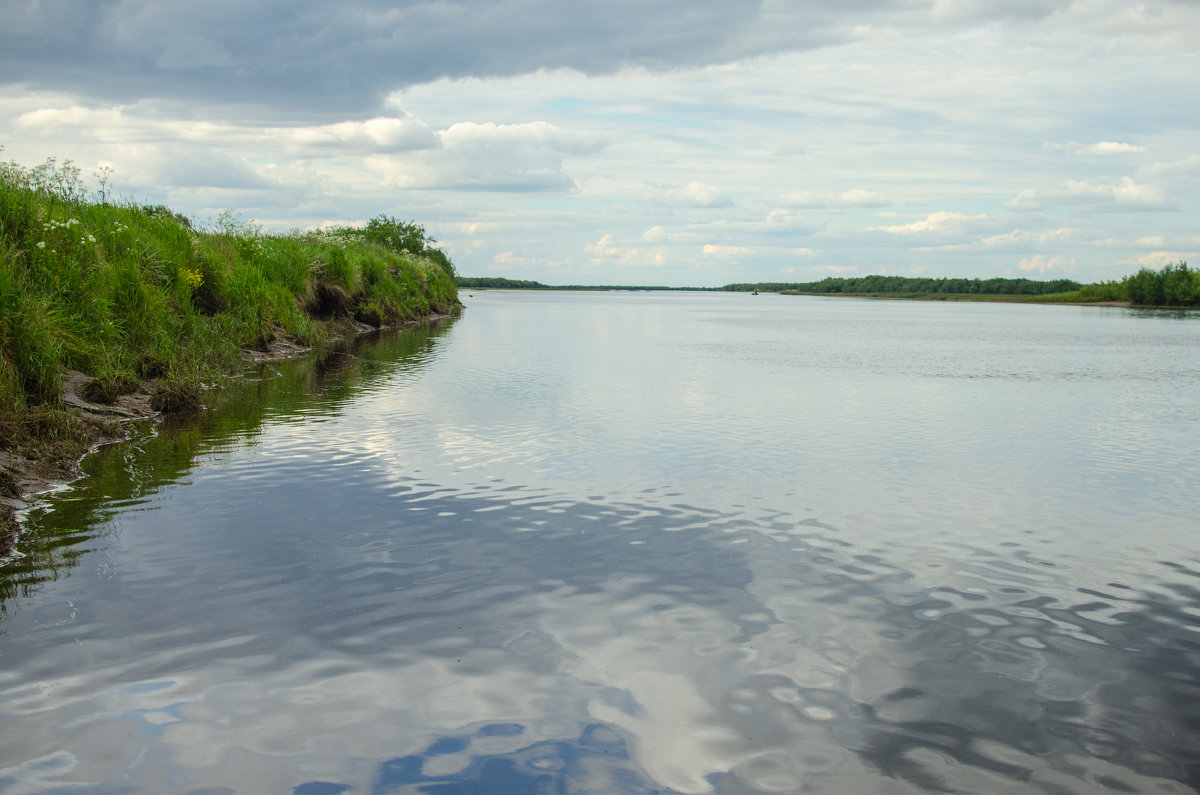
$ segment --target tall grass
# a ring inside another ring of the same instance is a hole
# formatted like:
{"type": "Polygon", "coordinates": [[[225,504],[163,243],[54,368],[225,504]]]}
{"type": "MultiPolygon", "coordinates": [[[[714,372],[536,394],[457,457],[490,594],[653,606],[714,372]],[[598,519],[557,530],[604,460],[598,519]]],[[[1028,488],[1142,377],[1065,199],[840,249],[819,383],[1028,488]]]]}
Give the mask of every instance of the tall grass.
{"type": "Polygon", "coordinates": [[[211,380],[236,369],[244,347],[264,347],[283,334],[312,346],[352,318],[375,325],[418,319],[433,313],[454,313],[460,307],[448,260],[425,243],[403,249],[368,239],[364,231],[350,229],[274,236],[224,215],[215,229],[200,229],[165,208],[112,203],[89,197],[73,164],[50,161],[33,168],[0,162],[0,413],[19,413],[60,402],[63,370],[74,369],[117,384],[144,377],[181,381],[211,380]]]}

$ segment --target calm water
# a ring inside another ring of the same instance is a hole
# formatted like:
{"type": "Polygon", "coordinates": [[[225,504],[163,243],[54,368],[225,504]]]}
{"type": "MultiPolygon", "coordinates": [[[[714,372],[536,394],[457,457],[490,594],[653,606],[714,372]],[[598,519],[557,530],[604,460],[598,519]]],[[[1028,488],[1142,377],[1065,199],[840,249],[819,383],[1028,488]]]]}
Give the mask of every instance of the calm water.
{"type": "Polygon", "coordinates": [[[461,320],[277,365],[210,399],[203,417],[150,430],[89,460],[92,474],[33,520],[26,557],[3,566],[0,583],[0,793],[540,793],[1195,792],[1200,772],[1200,317],[1113,309],[863,301],[717,294],[474,293],[461,320]]]}

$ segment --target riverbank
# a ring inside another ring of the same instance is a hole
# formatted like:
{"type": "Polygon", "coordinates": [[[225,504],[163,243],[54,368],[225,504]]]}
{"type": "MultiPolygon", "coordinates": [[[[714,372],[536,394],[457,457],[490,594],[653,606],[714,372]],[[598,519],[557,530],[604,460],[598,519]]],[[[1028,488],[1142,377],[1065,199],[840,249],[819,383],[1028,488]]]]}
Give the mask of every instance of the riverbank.
{"type": "Polygon", "coordinates": [[[23,497],[69,477],[86,451],[121,434],[121,422],[200,408],[202,385],[218,384],[239,372],[246,358],[287,355],[367,330],[458,314],[460,308],[451,261],[416,224],[379,215],[365,226],[271,235],[227,212],[212,228],[201,228],[165,207],[95,201],[80,185],[78,170],[51,162],[33,169],[0,162],[0,495],[9,507],[0,507],[0,556],[16,530],[12,509],[27,504],[23,497]]]}

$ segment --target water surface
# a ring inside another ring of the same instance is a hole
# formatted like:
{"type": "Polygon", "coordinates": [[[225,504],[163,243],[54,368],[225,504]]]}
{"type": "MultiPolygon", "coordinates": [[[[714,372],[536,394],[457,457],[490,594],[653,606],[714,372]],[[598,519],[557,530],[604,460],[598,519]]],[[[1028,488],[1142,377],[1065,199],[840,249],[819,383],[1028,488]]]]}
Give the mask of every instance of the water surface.
{"type": "Polygon", "coordinates": [[[525,293],[475,292],[461,320],[266,367],[236,387],[209,395],[209,412],[145,432],[88,460],[89,476],[32,519],[25,555],[0,573],[0,792],[564,793],[955,792],[1193,792],[1200,783],[1200,466],[1199,455],[1200,316],[1094,308],[895,302],[718,294],[525,293]]]}

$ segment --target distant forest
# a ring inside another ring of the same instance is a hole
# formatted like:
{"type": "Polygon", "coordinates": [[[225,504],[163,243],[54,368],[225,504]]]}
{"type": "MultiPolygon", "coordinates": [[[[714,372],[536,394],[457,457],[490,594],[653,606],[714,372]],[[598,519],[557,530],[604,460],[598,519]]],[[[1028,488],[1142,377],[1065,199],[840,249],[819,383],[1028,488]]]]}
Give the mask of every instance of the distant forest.
{"type": "Polygon", "coordinates": [[[480,289],[490,288],[503,289],[549,289],[546,285],[536,281],[528,280],[517,280],[500,277],[464,277],[460,276],[455,279],[457,287],[480,289]]]}
{"type": "Polygon", "coordinates": [[[714,290],[718,288],[617,285],[547,285],[533,280],[517,280],[500,277],[456,277],[456,285],[461,289],[534,289],[588,291],[685,291],[714,290]]]}
{"type": "Polygon", "coordinates": [[[906,294],[915,295],[938,294],[1021,295],[1041,295],[1081,290],[1082,284],[1069,280],[1039,281],[1021,278],[1013,279],[922,278],[876,275],[847,278],[829,277],[817,282],[799,283],[763,283],[731,284],[724,287],[725,291],[748,292],[756,290],[767,292],[790,292],[814,294],[840,293],[851,294],[906,294]]]}
{"type": "Polygon", "coordinates": [[[1119,280],[1085,285],[1069,279],[1042,281],[1020,278],[969,279],[965,278],[924,278],[875,275],[847,278],[828,277],[816,282],[768,282],[728,284],[720,288],[676,288],[656,286],[551,286],[535,281],[490,277],[455,277],[459,289],[484,288],[570,290],[717,290],[732,292],[772,292],[784,294],[886,296],[913,298],[963,296],[1006,296],[998,299],[979,298],[974,300],[1006,300],[1048,302],[1128,302],[1138,306],[1200,307],[1200,271],[1191,270],[1182,260],[1157,270],[1146,268],[1119,280]]]}

